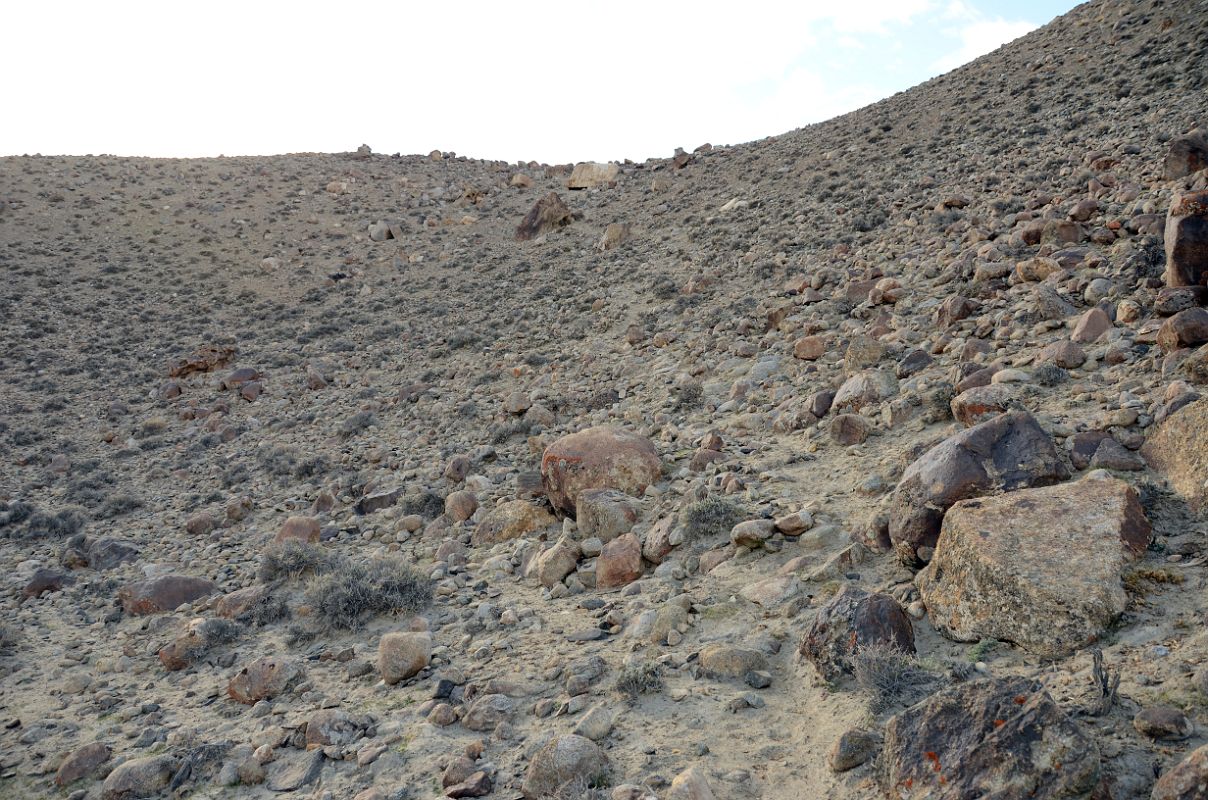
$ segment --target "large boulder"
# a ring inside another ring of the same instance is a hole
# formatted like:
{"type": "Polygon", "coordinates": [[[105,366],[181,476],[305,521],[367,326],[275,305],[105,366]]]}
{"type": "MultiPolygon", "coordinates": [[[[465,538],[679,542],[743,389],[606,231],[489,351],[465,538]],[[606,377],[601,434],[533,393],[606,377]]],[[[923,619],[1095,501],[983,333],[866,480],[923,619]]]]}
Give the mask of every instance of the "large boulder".
{"type": "Polygon", "coordinates": [[[1208,167],[1208,131],[1194,130],[1188,134],[1173,138],[1170,142],[1164,164],[1164,178],[1169,181],[1184,177],[1208,167]]]}
{"type": "Polygon", "coordinates": [[[555,509],[567,515],[574,515],[580,492],[591,489],[611,488],[635,496],[641,495],[647,486],[658,481],[662,471],[662,463],[656,448],[649,439],[612,427],[600,426],[562,437],[545,449],[541,464],[542,479],[549,499],[555,509]]]}
{"type": "Polygon", "coordinates": [[[619,172],[619,166],[615,163],[583,162],[575,165],[567,182],[567,188],[574,190],[593,188],[608,184],[616,179],[619,172]]]}
{"type": "Polygon", "coordinates": [[[1198,399],[1170,414],[1149,436],[1141,451],[1151,468],[1165,477],[1175,491],[1184,497],[1193,510],[1198,512],[1208,507],[1208,399],[1198,399]]]}
{"type": "Polygon", "coordinates": [[[1183,310],[1166,319],[1158,330],[1157,341],[1159,348],[1164,352],[1169,353],[1179,349],[1196,346],[1208,342],[1208,310],[1196,307],[1183,310]]]}
{"type": "Polygon", "coordinates": [[[101,795],[102,800],[134,800],[161,796],[162,791],[167,788],[180,763],[177,758],[167,755],[158,755],[131,759],[117,766],[106,778],[102,786],[101,795]]]}
{"type": "Polygon", "coordinates": [[[432,647],[431,635],[426,631],[407,631],[384,633],[379,643],[377,665],[379,673],[386,685],[393,685],[412,677],[428,666],[431,659],[432,647]]]}
{"type": "Polygon", "coordinates": [[[635,498],[613,489],[594,489],[580,492],[576,504],[576,519],[580,536],[584,538],[598,538],[604,542],[608,542],[620,535],[632,530],[641,513],[641,503],[635,498]]]}
{"type": "Polygon", "coordinates": [[[833,680],[854,671],[853,658],[860,649],[871,647],[887,647],[907,653],[915,653],[913,628],[909,618],[895,598],[883,593],[870,593],[851,585],[845,585],[818,613],[802,642],[800,652],[817,670],[824,679],[833,680]]]}
{"type": "Polygon", "coordinates": [[[1167,260],[1164,278],[1167,286],[1203,286],[1208,280],[1208,190],[1176,194],[1168,211],[1165,232],[1165,244],[1167,260]]]}
{"type": "Polygon", "coordinates": [[[1099,776],[1099,755],[1096,747],[1058,707],[1039,682],[1018,678],[975,680],[948,688],[909,708],[889,720],[885,730],[882,777],[885,791],[892,797],[907,800],[966,800],[970,798],[1000,798],[1004,800],[1053,800],[1085,796],[1095,787],[1099,776]]]}
{"type": "Polygon", "coordinates": [[[897,379],[893,373],[887,370],[878,370],[874,369],[860,372],[849,377],[837,391],[832,402],[832,408],[839,412],[857,412],[865,408],[872,407],[897,394],[899,387],[897,379]]]}
{"type": "Polygon", "coordinates": [[[931,449],[906,469],[891,498],[889,535],[899,557],[907,565],[919,565],[928,561],[937,541],[945,512],[956,502],[998,491],[1011,491],[1031,486],[1051,484],[1068,477],[1068,471],[1051,439],[1028,412],[1017,411],[1000,415],[958,433],[931,449]]]}
{"type": "Polygon", "coordinates": [[[572,734],[563,734],[555,737],[533,755],[520,788],[525,800],[536,800],[543,797],[555,795],[564,787],[577,784],[588,786],[602,782],[608,771],[608,758],[596,743],[585,737],[572,734]]]}
{"type": "Polygon", "coordinates": [[[184,604],[193,602],[216,592],[218,586],[212,581],[197,577],[177,575],[165,575],[160,577],[131,583],[124,586],[118,591],[118,598],[125,612],[133,616],[153,614],[171,611],[184,604]]]}
{"type": "Polygon", "coordinates": [[[1126,483],[1115,478],[1091,476],[1075,483],[1021,490],[1004,495],[961,501],[948,510],[933,560],[915,579],[934,626],[947,635],[962,642],[988,638],[1009,641],[1041,656],[1065,656],[1094,641],[1125,609],[1128,598],[1120,576],[1124,567],[1144,554],[1153,533],[1135,491],[1126,483]]]}
{"type": "Polygon", "coordinates": [[[270,699],[286,692],[294,685],[304,679],[305,673],[301,665],[293,660],[268,657],[262,657],[242,668],[229,682],[227,692],[232,699],[247,705],[252,705],[261,700],[270,699]]]}
{"type": "Polygon", "coordinates": [[[525,500],[513,500],[499,505],[486,514],[476,527],[471,537],[472,543],[477,546],[488,546],[515,539],[546,527],[557,521],[545,508],[525,500]]]}
{"type": "Polygon", "coordinates": [[[548,232],[568,225],[575,219],[575,215],[556,192],[551,192],[538,200],[526,215],[516,229],[515,238],[520,241],[527,241],[538,237],[548,232]]]}
{"type": "Polygon", "coordinates": [[[1204,745],[1193,751],[1174,767],[1161,775],[1153,787],[1152,800],[1203,800],[1208,794],[1208,745],[1204,745]]]}

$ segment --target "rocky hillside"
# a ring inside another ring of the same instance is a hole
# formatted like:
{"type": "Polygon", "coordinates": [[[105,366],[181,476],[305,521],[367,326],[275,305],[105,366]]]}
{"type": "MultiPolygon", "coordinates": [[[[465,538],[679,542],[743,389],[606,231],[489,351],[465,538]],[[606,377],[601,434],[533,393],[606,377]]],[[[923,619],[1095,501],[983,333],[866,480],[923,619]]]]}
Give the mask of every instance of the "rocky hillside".
{"type": "Polygon", "coordinates": [[[844,117],[758,142],[633,163],[552,166],[371,153],[187,160],[31,156],[0,159],[0,608],[0,797],[123,800],[146,797],[384,799],[456,797],[658,800],[833,798],[1203,798],[1208,775],[1208,522],[1208,309],[1208,1],[1109,0],[1090,3],[969,66],[844,117]]]}

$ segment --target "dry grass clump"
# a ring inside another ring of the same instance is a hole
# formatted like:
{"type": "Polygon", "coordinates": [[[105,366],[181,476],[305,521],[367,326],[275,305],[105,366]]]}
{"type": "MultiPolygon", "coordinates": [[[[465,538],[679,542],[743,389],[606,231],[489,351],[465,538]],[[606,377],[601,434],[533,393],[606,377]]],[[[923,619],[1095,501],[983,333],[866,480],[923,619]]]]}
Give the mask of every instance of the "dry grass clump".
{"type": "Polygon", "coordinates": [[[431,580],[401,558],[380,558],[361,565],[343,561],[334,568],[311,579],[306,588],[305,599],[319,627],[330,630],[356,630],[362,627],[366,619],[385,614],[414,613],[429,605],[433,596],[431,580]]]}
{"type": "Polygon", "coordinates": [[[880,713],[898,705],[910,705],[935,691],[942,680],[941,676],[924,667],[915,654],[909,653],[891,645],[880,643],[859,648],[852,657],[855,681],[859,688],[868,694],[870,708],[873,713],[880,713]]]}
{"type": "Polygon", "coordinates": [[[635,704],[641,695],[661,691],[663,685],[661,664],[651,661],[634,661],[624,665],[618,675],[614,684],[615,691],[624,696],[630,704],[635,704]]]}
{"type": "Polygon", "coordinates": [[[684,542],[692,542],[722,535],[728,535],[733,527],[750,516],[746,509],[738,503],[724,498],[713,496],[687,506],[681,511],[680,520],[684,533],[684,542]]]}

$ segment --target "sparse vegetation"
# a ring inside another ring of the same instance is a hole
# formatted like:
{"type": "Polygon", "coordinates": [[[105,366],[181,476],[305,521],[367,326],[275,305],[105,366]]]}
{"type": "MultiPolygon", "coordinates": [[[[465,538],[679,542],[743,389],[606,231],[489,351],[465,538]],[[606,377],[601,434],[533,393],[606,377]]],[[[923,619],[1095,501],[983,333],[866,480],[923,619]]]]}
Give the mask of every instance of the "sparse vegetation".
{"type": "Polygon", "coordinates": [[[878,644],[859,648],[852,658],[855,680],[858,687],[868,695],[870,710],[876,715],[898,705],[910,705],[938,689],[942,681],[941,676],[925,668],[915,655],[889,645],[878,644]]]}
{"type": "Polygon", "coordinates": [[[750,516],[749,512],[741,505],[728,499],[716,496],[712,496],[687,506],[682,510],[680,519],[684,532],[685,542],[693,542],[728,534],[733,527],[750,516]]]}
{"type": "Polygon", "coordinates": [[[305,576],[322,574],[336,567],[338,562],[337,558],[320,545],[293,539],[271,544],[263,553],[258,571],[258,580],[263,583],[268,583],[283,579],[295,579],[305,576]]]}
{"type": "Polygon", "coordinates": [[[623,696],[631,704],[635,704],[641,695],[661,691],[663,685],[661,665],[653,661],[632,661],[623,666],[614,683],[614,690],[623,696]]]}
{"type": "Polygon", "coordinates": [[[400,558],[389,557],[374,560],[365,565],[344,562],[324,574],[314,577],[306,587],[305,598],[319,627],[332,630],[358,630],[367,618],[384,614],[416,612],[426,607],[432,600],[431,580],[400,558]]]}

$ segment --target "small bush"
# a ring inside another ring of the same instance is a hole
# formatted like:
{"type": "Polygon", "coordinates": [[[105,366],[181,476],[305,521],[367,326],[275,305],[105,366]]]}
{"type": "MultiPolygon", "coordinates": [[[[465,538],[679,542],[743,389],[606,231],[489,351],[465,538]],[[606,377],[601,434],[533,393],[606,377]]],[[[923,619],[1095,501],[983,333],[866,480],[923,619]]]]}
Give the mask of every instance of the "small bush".
{"type": "Polygon", "coordinates": [[[728,534],[735,525],[749,518],[748,512],[740,504],[724,498],[713,496],[687,506],[681,511],[680,520],[684,530],[684,542],[691,542],[728,534]]]}
{"type": "Polygon", "coordinates": [[[662,678],[662,666],[656,662],[648,661],[635,661],[624,665],[614,684],[615,691],[625,697],[630,704],[635,704],[640,695],[661,691],[663,685],[662,678]]]}
{"type": "Polygon", "coordinates": [[[235,640],[242,633],[242,627],[235,622],[226,619],[216,618],[210,618],[201,623],[197,643],[187,649],[183,656],[189,661],[194,661],[201,658],[212,649],[235,640]]]}
{"type": "Polygon", "coordinates": [[[0,623],[0,655],[4,655],[10,652],[15,648],[20,636],[20,630],[15,626],[8,623],[0,623]]]}
{"type": "Polygon", "coordinates": [[[262,627],[286,619],[291,615],[286,601],[274,592],[270,591],[264,595],[237,618],[241,623],[255,627],[262,627]]]}
{"type": "Polygon", "coordinates": [[[870,710],[878,714],[897,705],[910,705],[930,694],[938,687],[941,677],[925,668],[915,655],[886,644],[878,644],[858,649],[853,657],[854,677],[858,686],[869,695],[870,710]]]}
{"type": "Polygon", "coordinates": [[[0,514],[0,528],[10,527],[14,530],[6,535],[18,538],[47,538],[66,539],[78,533],[87,520],[87,514],[80,508],[67,508],[53,513],[38,510],[17,500],[4,514],[0,514]],[[25,524],[18,530],[17,526],[21,523],[25,524]],[[3,521],[7,515],[7,522],[3,521]]]}
{"type": "Polygon", "coordinates": [[[345,562],[332,571],[312,579],[306,588],[305,599],[320,627],[334,630],[356,630],[362,627],[366,619],[383,614],[416,612],[426,607],[432,600],[431,580],[400,558],[382,558],[364,565],[345,562]]]}
{"type": "Polygon", "coordinates": [[[402,504],[402,515],[417,514],[427,519],[434,519],[444,513],[444,499],[439,495],[430,491],[419,491],[406,494],[402,504]]]}
{"type": "Polygon", "coordinates": [[[368,411],[362,411],[346,419],[340,424],[338,432],[342,437],[349,438],[364,430],[377,425],[377,420],[376,415],[368,411]]]}
{"type": "Polygon", "coordinates": [[[257,578],[263,583],[269,583],[281,579],[296,579],[305,575],[316,575],[325,573],[337,566],[337,558],[320,545],[296,540],[288,540],[269,545],[262,556],[257,578]]]}
{"type": "Polygon", "coordinates": [[[672,393],[674,404],[677,409],[691,409],[700,407],[703,403],[704,395],[703,385],[697,381],[690,381],[675,387],[672,393]]]}

